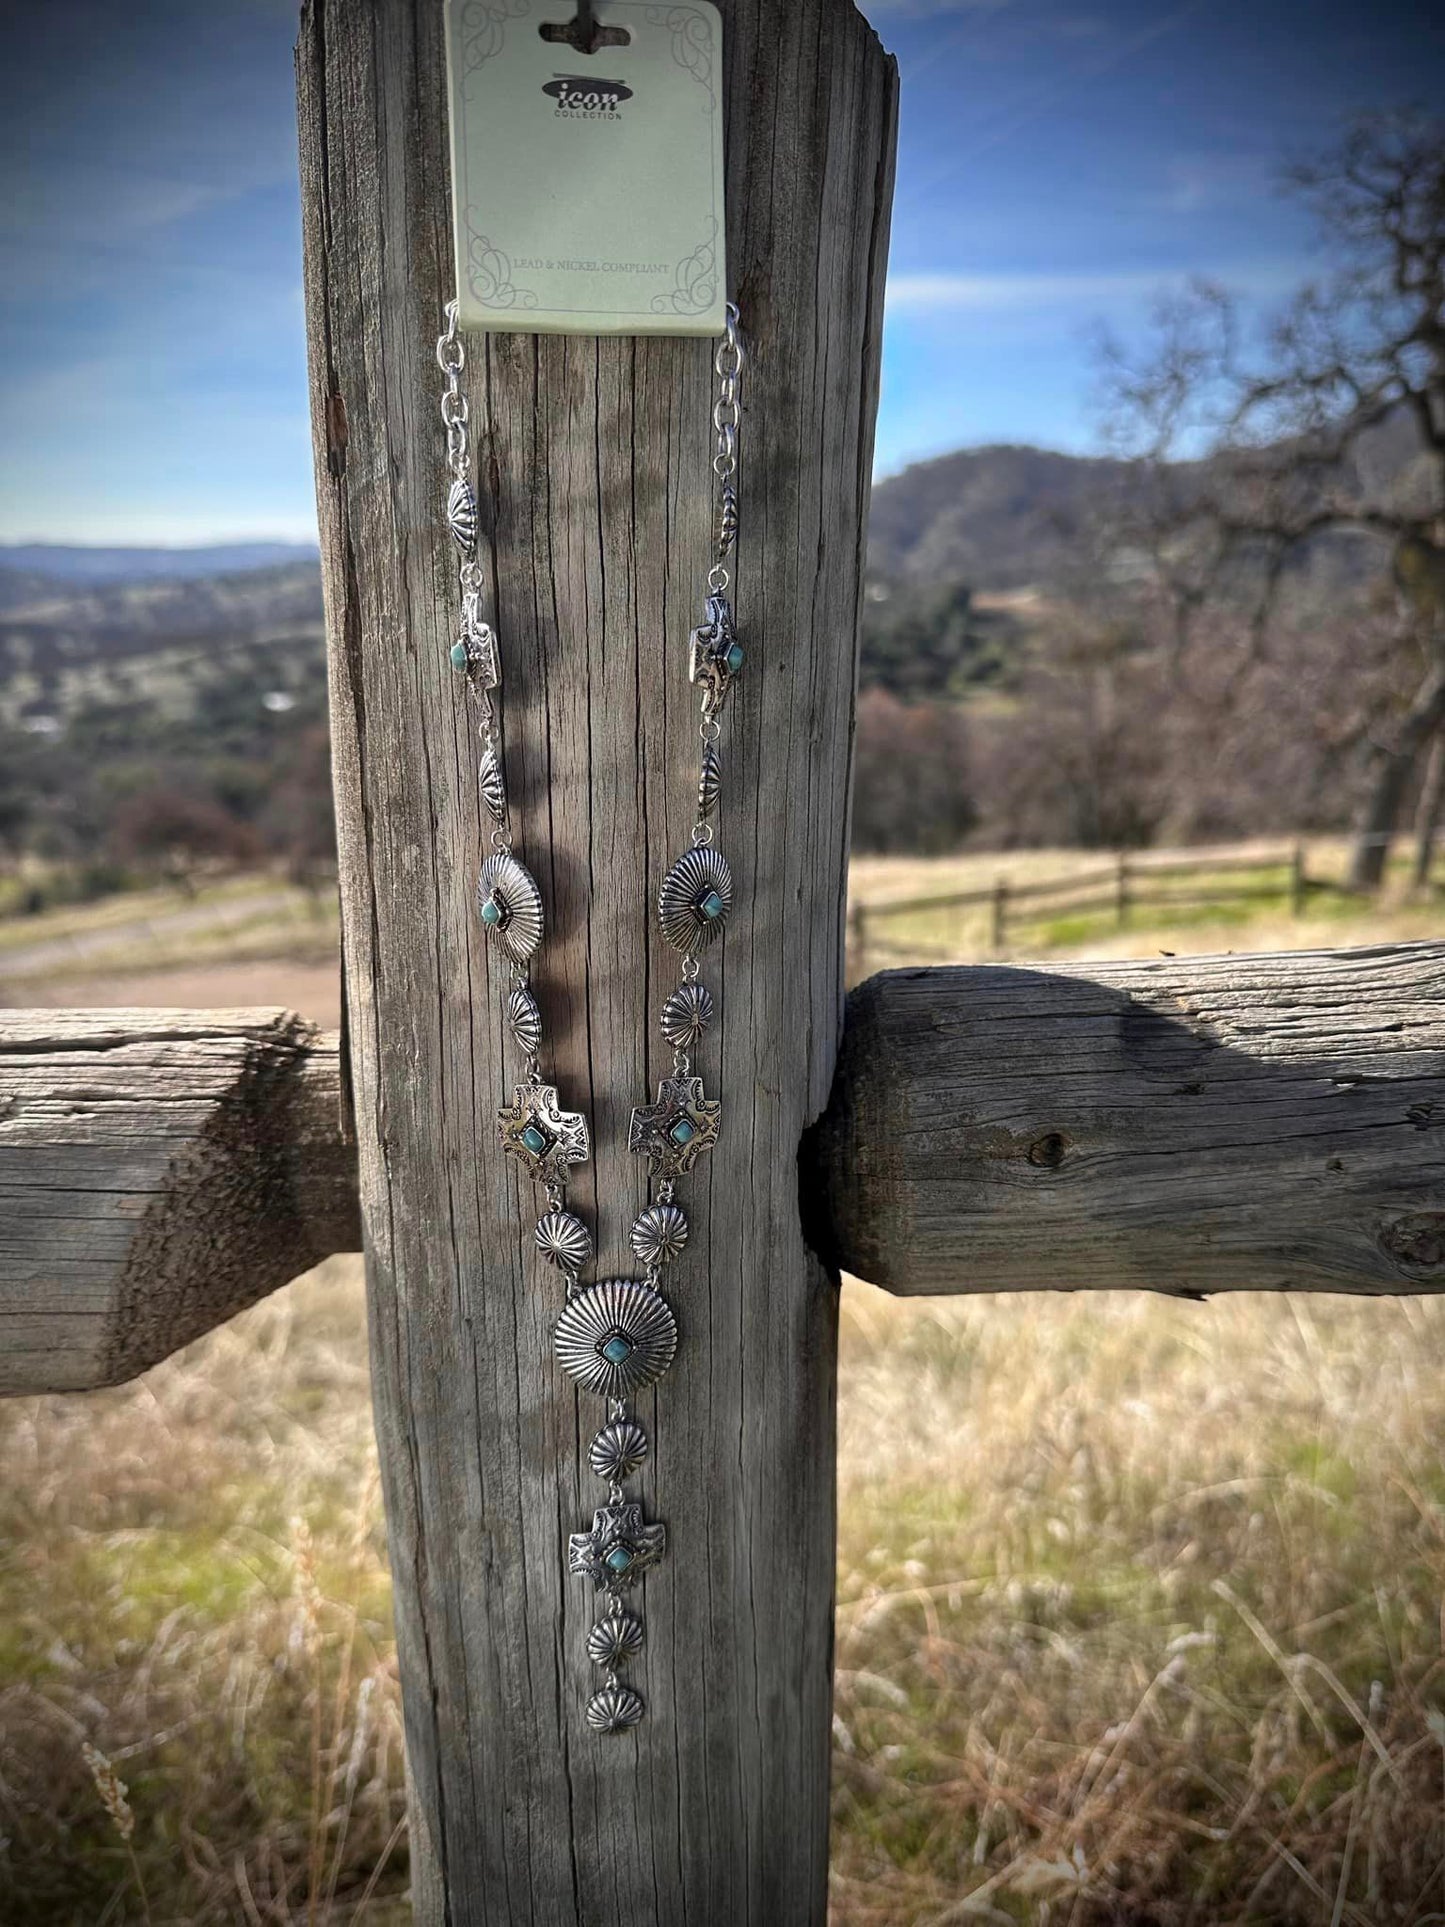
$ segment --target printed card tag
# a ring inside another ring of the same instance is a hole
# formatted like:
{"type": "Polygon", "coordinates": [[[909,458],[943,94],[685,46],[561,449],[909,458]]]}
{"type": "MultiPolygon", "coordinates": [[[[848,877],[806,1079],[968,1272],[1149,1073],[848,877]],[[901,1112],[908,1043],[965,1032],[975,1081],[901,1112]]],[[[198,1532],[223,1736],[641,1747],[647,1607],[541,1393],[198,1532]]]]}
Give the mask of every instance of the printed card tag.
{"type": "Polygon", "coordinates": [[[575,0],[445,0],[459,324],[492,330],[653,335],[722,333],[725,297],[720,14],[708,0],[602,0],[594,15],[608,42],[625,32],[626,44],[601,44],[588,56],[559,35],[575,18],[575,0]]]}

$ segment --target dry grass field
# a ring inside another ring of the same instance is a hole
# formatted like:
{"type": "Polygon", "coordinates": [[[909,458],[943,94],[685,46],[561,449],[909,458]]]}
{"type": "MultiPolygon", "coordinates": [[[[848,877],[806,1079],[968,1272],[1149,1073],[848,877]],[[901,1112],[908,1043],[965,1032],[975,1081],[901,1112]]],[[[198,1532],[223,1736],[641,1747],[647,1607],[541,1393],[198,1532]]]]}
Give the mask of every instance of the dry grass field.
{"type": "MultiPolygon", "coordinates": [[[[1029,1922],[1048,1927],[1431,1927],[1445,1907],[1445,1305],[1242,1296],[1194,1306],[1130,1295],[900,1302],[852,1281],[843,1285],[833,1917],[837,1927],[1029,1922]]],[[[359,1261],[336,1259],[127,1388],[0,1406],[0,1921],[58,1927],[404,1921],[407,1917],[399,1707],[369,1409],[359,1261]]],[[[159,1001],[226,1001],[293,1002],[327,1020],[325,965],[212,963],[167,977],[159,1001]]],[[[137,1001],[146,985],[109,976],[101,987],[51,979],[44,1001],[137,1001]]],[[[1375,919],[1364,936],[1429,935],[1439,919],[1427,905],[1375,919]]],[[[1127,932],[1138,948],[1200,948],[1197,929],[1127,932]]],[[[908,894],[915,879],[863,873],[857,887],[908,894]]],[[[1270,928],[1267,942],[1319,942],[1325,928],[1270,928]]]]}

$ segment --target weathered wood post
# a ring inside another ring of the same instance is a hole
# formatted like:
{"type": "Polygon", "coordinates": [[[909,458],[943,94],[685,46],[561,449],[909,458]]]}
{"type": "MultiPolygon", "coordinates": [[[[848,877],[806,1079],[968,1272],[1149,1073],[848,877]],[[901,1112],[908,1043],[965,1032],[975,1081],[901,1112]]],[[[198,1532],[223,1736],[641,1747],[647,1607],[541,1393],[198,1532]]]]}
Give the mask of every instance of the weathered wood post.
{"type": "MultiPolygon", "coordinates": [[[[805,1243],[799,1220],[798,1144],[828,1099],[843,1012],[844,883],[857,612],[871,457],[896,108],[894,66],[848,0],[724,0],[728,253],[750,351],[739,459],[744,521],[735,580],[747,664],[718,833],[749,911],[728,930],[720,965],[722,1142],[692,1193],[693,1235],[676,1293],[684,1342],[675,1368],[641,1409],[654,1443],[648,1509],[669,1524],[669,1560],[646,1584],[649,1643],[637,1674],[653,1713],[633,1734],[600,1742],[583,1722],[589,1599],[565,1570],[564,1544],[594,1501],[578,1452],[594,1427],[549,1350],[560,1293],[534,1253],[514,1171],[495,1153],[496,1108],[509,1094],[496,983],[471,908],[484,839],[472,723],[447,661],[453,585],[437,511],[445,490],[433,346],[451,284],[441,8],[437,0],[308,0],[298,52],[311,381],[328,628],[350,1054],[367,1252],[375,1408],[388,1517],[413,1801],[412,1848],[418,1921],[577,1924],[822,1921],[825,1912],[833,1563],[835,1277],[805,1243]]],[[[710,341],[474,336],[466,379],[479,455],[489,597],[506,656],[508,780],[554,933],[537,986],[559,1083],[591,1113],[595,1150],[577,1195],[603,1194],[598,1273],[631,1270],[624,1233],[645,1192],[626,1140],[629,1110],[665,1071],[656,1010],[667,976],[649,908],[665,866],[685,845],[696,726],[684,656],[709,558],[710,341]]]]}

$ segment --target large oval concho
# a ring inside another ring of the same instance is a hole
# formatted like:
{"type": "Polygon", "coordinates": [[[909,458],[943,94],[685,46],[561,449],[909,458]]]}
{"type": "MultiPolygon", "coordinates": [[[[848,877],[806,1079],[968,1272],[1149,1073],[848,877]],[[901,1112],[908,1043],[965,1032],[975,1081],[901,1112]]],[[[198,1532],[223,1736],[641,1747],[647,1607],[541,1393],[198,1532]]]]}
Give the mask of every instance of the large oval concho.
{"type": "Polygon", "coordinates": [[[712,943],[723,930],[732,901],[732,879],[726,859],[715,849],[705,845],[687,850],[670,869],[662,884],[657,902],[663,935],[674,948],[685,953],[712,943]]]}
{"type": "Polygon", "coordinates": [[[530,873],[514,856],[503,852],[488,857],[481,866],[477,889],[478,915],[489,935],[496,938],[514,962],[525,962],[537,948],[543,933],[543,913],[540,892],[530,873]]]}
{"type": "Polygon", "coordinates": [[[615,1278],[599,1282],[573,1296],[560,1314],[555,1331],[555,1350],[562,1367],[589,1391],[610,1398],[621,1398],[659,1379],[672,1364],[677,1344],[677,1328],[671,1309],[658,1293],[638,1281],[615,1278]]]}

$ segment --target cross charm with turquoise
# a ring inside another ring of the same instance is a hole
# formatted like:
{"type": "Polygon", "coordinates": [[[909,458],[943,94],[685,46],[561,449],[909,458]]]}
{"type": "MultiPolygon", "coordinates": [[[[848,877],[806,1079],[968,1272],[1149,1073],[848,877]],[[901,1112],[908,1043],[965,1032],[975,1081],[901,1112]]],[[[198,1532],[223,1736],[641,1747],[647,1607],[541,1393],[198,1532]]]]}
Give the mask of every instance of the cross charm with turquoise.
{"type": "Polygon", "coordinates": [[[633,1109],[628,1147],[636,1155],[648,1157],[653,1177],[670,1179],[688,1172],[703,1152],[711,1149],[719,1135],[721,1108],[719,1101],[704,1099],[702,1078],[684,1073],[659,1082],[657,1103],[633,1109]]]}

